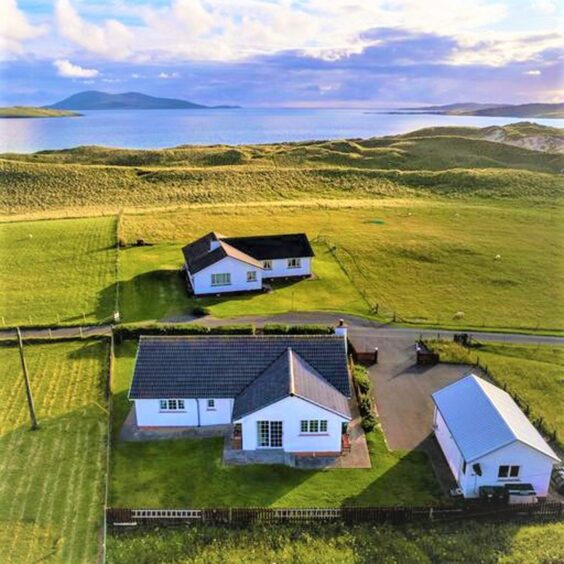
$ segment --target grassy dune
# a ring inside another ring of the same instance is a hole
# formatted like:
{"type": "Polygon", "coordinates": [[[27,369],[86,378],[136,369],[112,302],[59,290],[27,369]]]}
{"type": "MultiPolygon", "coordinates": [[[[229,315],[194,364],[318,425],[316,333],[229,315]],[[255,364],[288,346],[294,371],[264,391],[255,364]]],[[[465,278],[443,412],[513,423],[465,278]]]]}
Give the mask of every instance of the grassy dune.
{"type": "Polygon", "coordinates": [[[0,224],[0,289],[0,321],[6,325],[71,324],[95,323],[108,318],[112,315],[115,306],[116,258],[115,217],[72,220],[61,220],[11,223],[0,224]]]}
{"type": "Polygon", "coordinates": [[[3,563],[40,562],[95,562],[99,551],[99,534],[102,523],[107,415],[100,406],[105,406],[104,388],[107,347],[99,342],[71,343],[27,346],[25,351],[40,429],[34,432],[29,431],[29,419],[21,373],[19,354],[16,347],[0,347],[0,481],[0,542],[3,563]]]}
{"type": "Polygon", "coordinates": [[[212,229],[231,235],[305,231],[311,239],[318,239],[314,269],[318,280],[300,282],[269,294],[202,300],[215,316],[228,317],[233,315],[319,309],[369,314],[369,304],[379,304],[379,314],[413,323],[457,326],[562,329],[564,316],[564,266],[561,259],[564,252],[563,215],[561,211],[542,208],[516,209],[512,206],[476,205],[461,202],[413,201],[390,201],[368,207],[279,207],[272,205],[257,208],[221,207],[175,212],[125,215],[120,236],[127,242],[143,239],[155,243],[153,247],[133,248],[122,251],[122,313],[127,321],[189,311],[194,304],[185,297],[183,280],[176,272],[182,264],[180,249],[183,244],[212,229]],[[336,246],[336,256],[350,275],[348,279],[327,249],[336,246]],[[153,295],[153,302],[142,302],[142,295],[153,295]]]}

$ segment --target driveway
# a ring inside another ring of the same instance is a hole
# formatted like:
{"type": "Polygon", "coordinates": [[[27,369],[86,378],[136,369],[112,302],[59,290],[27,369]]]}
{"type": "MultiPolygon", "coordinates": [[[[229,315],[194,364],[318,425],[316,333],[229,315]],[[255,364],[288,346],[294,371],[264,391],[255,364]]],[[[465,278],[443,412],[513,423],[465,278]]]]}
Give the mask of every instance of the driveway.
{"type": "MultiPolygon", "coordinates": [[[[376,406],[385,437],[390,449],[410,450],[419,447],[432,432],[433,414],[433,404],[430,395],[437,390],[459,379],[470,371],[481,374],[476,368],[464,365],[446,364],[441,363],[435,366],[416,366],[415,338],[399,333],[393,333],[374,337],[368,340],[364,335],[362,341],[365,346],[378,347],[379,355],[379,363],[369,368],[369,373],[373,384],[376,406]]],[[[353,334],[352,339],[354,345],[355,339],[353,334]]]]}

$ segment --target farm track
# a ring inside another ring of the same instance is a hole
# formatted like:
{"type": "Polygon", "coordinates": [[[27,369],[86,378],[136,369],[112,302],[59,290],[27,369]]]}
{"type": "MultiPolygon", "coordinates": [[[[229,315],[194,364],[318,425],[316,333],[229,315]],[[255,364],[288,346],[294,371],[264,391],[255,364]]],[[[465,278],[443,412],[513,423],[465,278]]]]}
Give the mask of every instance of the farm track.
{"type": "MultiPolygon", "coordinates": [[[[503,332],[490,332],[438,329],[424,329],[395,326],[348,314],[320,312],[295,312],[268,316],[244,316],[218,319],[210,316],[205,318],[195,318],[191,315],[168,318],[162,321],[173,323],[193,323],[212,327],[234,324],[253,324],[258,327],[273,323],[290,324],[333,324],[339,319],[344,319],[348,326],[350,335],[358,339],[369,341],[380,338],[392,338],[416,340],[420,337],[427,338],[441,338],[452,339],[455,333],[466,332],[483,341],[504,342],[514,344],[564,345],[564,337],[534,334],[503,332]]],[[[22,329],[23,337],[29,339],[67,338],[80,337],[80,327],[60,327],[36,329],[22,329]]],[[[82,326],[82,337],[109,336],[112,332],[112,325],[82,326]]],[[[0,339],[11,339],[17,337],[14,329],[2,329],[0,333],[0,339]]]]}

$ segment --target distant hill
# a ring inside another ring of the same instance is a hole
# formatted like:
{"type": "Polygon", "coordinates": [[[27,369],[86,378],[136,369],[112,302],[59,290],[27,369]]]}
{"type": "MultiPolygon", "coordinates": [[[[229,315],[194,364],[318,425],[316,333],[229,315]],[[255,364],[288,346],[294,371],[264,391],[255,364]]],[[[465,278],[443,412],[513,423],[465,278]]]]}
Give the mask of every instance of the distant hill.
{"type": "Polygon", "coordinates": [[[146,109],[195,109],[218,108],[233,108],[237,106],[207,106],[179,99],[155,97],[137,92],[129,92],[116,94],[112,94],[99,91],[85,91],[73,95],[51,105],[44,107],[52,109],[83,110],[146,109]]]}
{"type": "Polygon", "coordinates": [[[0,118],[45,118],[68,117],[73,117],[80,116],[80,114],[72,111],[25,106],[14,106],[12,107],[4,107],[0,108],[0,118]]]}
{"type": "Polygon", "coordinates": [[[441,106],[430,106],[415,108],[407,108],[389,113],[430,113],[444,115],[479,116],[502,117],[533,118],[564,118],[564,103],[533,103],[517,105],[483,104],[473,103],[457,103],[441,106]]]}

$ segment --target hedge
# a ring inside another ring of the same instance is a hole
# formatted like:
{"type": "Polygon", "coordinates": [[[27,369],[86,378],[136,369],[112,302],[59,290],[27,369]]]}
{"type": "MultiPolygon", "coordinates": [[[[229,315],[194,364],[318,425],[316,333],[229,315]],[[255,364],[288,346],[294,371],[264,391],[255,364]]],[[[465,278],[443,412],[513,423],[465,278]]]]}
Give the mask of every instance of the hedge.
{"type": "Polygon", "coordinates": [[[120,325],[114,329],[114,336],[118,342],[125,340],[137,339],[142,335],[162,336],[171,335],[200,335],[221,334],[232,335],[236,334],[245,335],[251,335],[255,333],[255,329],[253,325],[227,325],[214,327],[210,327],[194,324],[131,324],[129,325],[120,325]]]}
{"type": "Polygon", "coordinates": [[[361,416],[361,424],[365,432],[371,432],[376,426],[377,422],[374,413],[374,407],[372,397],[372,386],[366,368],[359,366],[355,366],[353,369],[353,380],[357,389],[359,411],[361,416]]]}
{"type": "Polygon", "coordinates": [[[287,324],[266,324],[261,331],[264,334],[278,334],[293,335],[297,334],[316,335],[327,335],[335,333],[333,327],[324,325],[314,324],[291,325],[287,324]]]}

